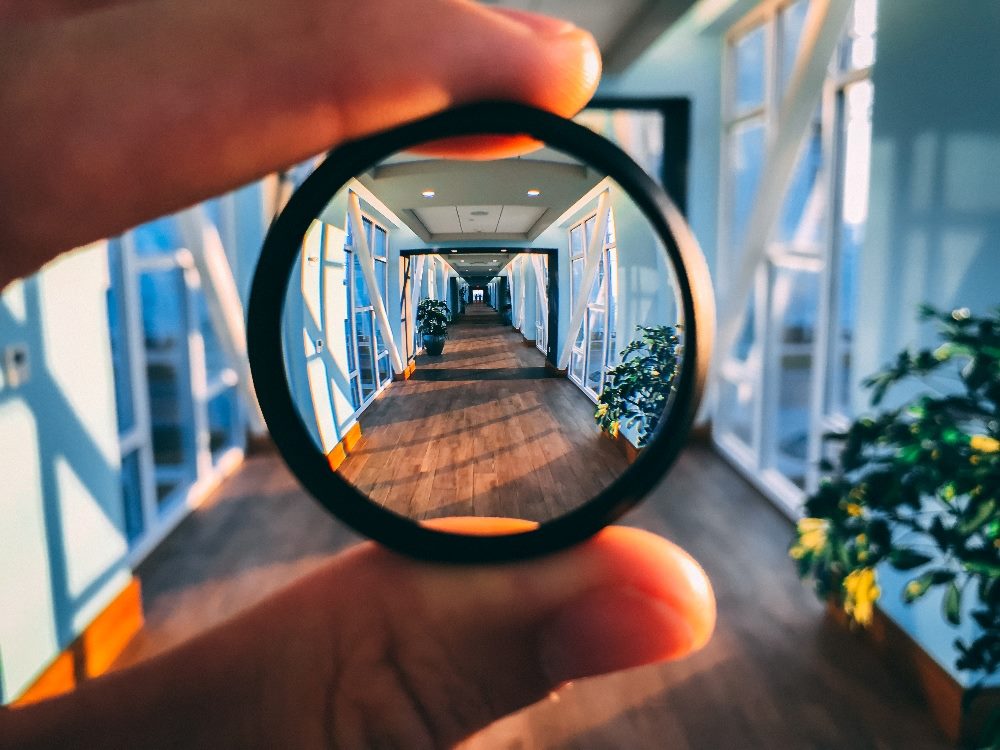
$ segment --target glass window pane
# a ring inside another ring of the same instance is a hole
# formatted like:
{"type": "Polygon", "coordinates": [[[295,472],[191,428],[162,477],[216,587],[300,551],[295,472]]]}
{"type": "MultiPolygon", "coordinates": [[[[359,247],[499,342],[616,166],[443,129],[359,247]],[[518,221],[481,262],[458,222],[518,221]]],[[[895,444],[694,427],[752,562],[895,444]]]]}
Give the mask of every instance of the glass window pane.
{"type": "Polygon", "coordinates": [[[376,260],[374,266],[376,281],[381,298],[388,309],[387,278],[387,262],[384,260],[376,260]]]}
{"type": "Polygon", "coordinates": [[[383,385],[391,379],[391,368],[388,355],[379,357],[378,362],[379,385],[383,385]]]}
{"type": "Polygon", "coordinates": [[[129,343],[124,302],[124,271],[122,263],[122,252],[120,240],[116,238],[108,242],[108,257],[110,284],[107,293],[107,305],[117,413],[118,433],[125,433],[135,425],[135,413],[132,392],[129,343]]]}
{"type": "Polygon", "coordinates": [[[819,273],[788,268],[780,268],[775,271],[772,299],[775,307],[773,319],[780,321],[780,335],[777,347],[777,412],[769,430],[771,465],[800,487],[804,487],[806,473],[813,369],[813,348],[819,292],[819,273]]]}
{"type": "Polygon", "coordinates": [[[820,185],[820,173],[822,165],[822,143],[820,114],[818,110],[801,153],[786,194],[777,234],[780,242],[787,243],[801,251],[809,250],[822,240],[822,226],[826,205],[820,185]]]}
{"type": "Polygon", "coordinates": [[[127,539],[130,544],[140,537],[144,529],[144,525],[142,501],[142,487],[139,452],[137,449],[123,457],[121,469],[122,495],[125,529],[127,539]]]}
{"type": "Polygon", "coordinates": [[[581,224],[572,228],[570,232],[570,255],[574,257],[582,255],[584,248],[584,243],[583,228],[581,224]]]}
{"type": "Polygon", "coordinates": [[[352,274],[351,278],[354,306],[357,309],[367,307],[371,305],[371,300],[364,279],[362,272],[359,258],[357,253],[352,253],[352,274]]]}
{"type": "Polygon", "coordinates": [[[206,300],[203,294],[196,294],[196,306],[198,311],[201,334],[204,343],[207,380],[211,382],[226,373],[232,370],[210,317],[206,300]]]}
{"type": "Polygon", "coordinates": [[[170,472],[162,472],[170,480],[157,480],[158,499],[162,501],[172,489],[182,482],[193,481],[195,475],[194,454],[194,439],[190,409],[191,388],[188,376],[186,290],[181,269],[173,269],[140,274],[140,285],[146,346],[147,371],[152,429],[154,461],[157,468],[170,467],[170,472]]]}
{"type": "Polygon", "coordinates": [[[605,288],[604,284],[605,278],[605,261],[602,257],[601,261],[598,265],[597,273],[591,288],[588,303],[602,305],[605,303],[605,288]]]}
{"type": "Polygon", "coordinates": [[[572,377],[579,382],[583,382],[584,366],[584,354],[575,351],[571,356],[571,368],[570,373],[572,377]]]}
{"type": "Polygon", "coordinates": [[[596,224],[596,215],[586,220],[584,224],[585,232],[585,246],[589,248],[594,232],[594,228],[596,224]]]}
{"type": "Polygon", "coordinates": [[[572,260],[571,273],[572,277],[571,282],[571,301],[574,305],[579,295],[582,283],[584,264],[583,258],[572,260]]]}
{"type": "Polygon", "coordinates": [[[238,395],[235,387],[228,388],[207,403],[210,446],[213,459],[217,459],[222,452],[236,444],[237,440],[238,418],[238,395]]]}
{"type": "Polygon", "coordinates": [[[731,145],[732,150],[731,203],[729,234],[729,244],[734,251],[741,251],[745,231],[754,202],[762,168],[765,144],[764,129],[761,124],[753,123],[739,126],[733,131],[731,145]]]}
{"type": "Polygon", "coordinates": [[[827,396],[827,412],[851,416],[851,392],[853,379],[852,348],[856,323],[856,304],[858,264],[867,224],[871,137],[872,85],[870,81],[861,81],[847,87],[844,92],[841,134],[843,153],[840,178],[840,203],[841,213],[837,235],[834,299],[830,357],[830,381],[827,396]]]}
{"type": "Polygon", "coordinates": [[[735,108],[737,112],[760,106],[764,103],[765,85],[765,43],[766,39],[764,27],[758,27],[748,33],[736,42],[734,46],[736,74],[735,87],[735,108]]]}
{"type": "Polygon", "coordinates": [[[131,234],[137,256],[150,256],[171,253],[184,246],[175,218],[170,215],[142,225],[132,230],[131,234]]]}
{"type": "Polygon", "coordinates": [[[372,315],[370,311],[355,313],[358,356],[358,370],[361,384],[362,398],[366,399],[376,390],[375,371],[375,362],[374,337],[372,315]]]}
{"type": "Polygon", "coordinates": [[[722,431],[736,437],[743,443],[748,446],[752,445],[753,393],[753,388],[750,382],[731,382],[721,379],[717,420],[722,431]]]}
{"type": "Polygon", "coordinates": [[[382,227],[375,227],[374,242],[372,249],[373,256],[382,258],[386,257],[387,249],[387,233],[382,227]]]}
{"type": "Polygon", "coordinates": [[[781,51],[780,92],[784,93],[794,65],[801,39],[805,19],[809,5],[809,0],[801,0],[787,7],[780,15],[781,51]]]}
{"type": "Polygon", "coordinates": [[[595,394],[599,393],[603,381],[604,367],[605,317],[605,310],[588,310],[588,343],[586,355],[587,361],[585,386],[595,394]]]}
{"type": "Polygon", "coordinates": [[[609,338],[607,363],[612,366],[617,360],[616,326],[617,304],[617,249],[609,249],[606,254],[606,262],[608,271],[606,289],[608,332],[609,338]]]}

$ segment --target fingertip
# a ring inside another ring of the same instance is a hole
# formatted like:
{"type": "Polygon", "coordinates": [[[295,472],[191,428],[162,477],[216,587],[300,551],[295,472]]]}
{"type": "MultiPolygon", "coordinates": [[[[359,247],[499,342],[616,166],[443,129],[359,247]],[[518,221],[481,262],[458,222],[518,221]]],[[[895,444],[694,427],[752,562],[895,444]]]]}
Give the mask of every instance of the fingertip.
{"type": "Polygon", "coordinates": [[[696,651],[708,643],[714,630],[717,614],[715,596],[708,576],[696,560],[682,548],[658,535],[641,529],[613,525],[605,529],[590,542],[599,552],[610,570],[609,575],[665,604],[680,615],[690,626],[692,636],[689,651],[696,651]]]}

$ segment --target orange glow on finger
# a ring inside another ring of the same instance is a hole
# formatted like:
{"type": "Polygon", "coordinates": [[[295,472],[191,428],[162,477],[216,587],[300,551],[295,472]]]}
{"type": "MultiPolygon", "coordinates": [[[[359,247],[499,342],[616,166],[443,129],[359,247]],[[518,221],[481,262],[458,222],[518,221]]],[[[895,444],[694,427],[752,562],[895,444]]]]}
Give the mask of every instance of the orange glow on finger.
{"type": "Polygon", "coordinates": [[[444,532],[477,536],[498,536],[510,534],[523,533],[537,529],[539,525],[536,521],[498,517],[466,517],[449,517],[424,520],[420,522],[423,526],[444,532]]]}
{"type": "Polygon", "coordinates": [[[473,135],[455,137],[431,141],[409,149],[412,153],[441,158],[460,158],[474,160],[486,160],[508,158],[525,155],[543,147],[544,143],[525,135],[473,135]]]}

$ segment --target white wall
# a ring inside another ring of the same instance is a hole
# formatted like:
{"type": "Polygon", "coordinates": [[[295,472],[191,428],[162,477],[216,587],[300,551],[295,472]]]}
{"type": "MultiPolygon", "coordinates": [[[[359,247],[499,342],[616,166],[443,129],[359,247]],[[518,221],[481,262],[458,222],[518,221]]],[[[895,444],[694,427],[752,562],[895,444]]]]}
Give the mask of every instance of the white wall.
{"type": "Polygon", "coordinates": [[[23,344],[29,355],[30,381],[15,389],[0,378],[0,535],[0,694],[5,702],[15,698],[129,582],[119,468],[117,423],[106,302],[108,275],[105,243],[100,243],[55,261],[39,273],[9,287],[0,299],[0,348],[23,344]]]}

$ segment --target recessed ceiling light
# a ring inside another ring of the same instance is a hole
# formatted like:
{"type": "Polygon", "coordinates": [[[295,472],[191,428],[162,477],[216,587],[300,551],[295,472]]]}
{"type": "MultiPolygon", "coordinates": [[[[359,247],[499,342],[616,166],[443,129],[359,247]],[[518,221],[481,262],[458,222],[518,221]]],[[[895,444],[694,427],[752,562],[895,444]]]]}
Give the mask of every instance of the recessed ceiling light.
{"type": "Polygon", "coordinates": [[[505,247],[503,250],[502,248],[500,252],[505,253],[509,252],[508,251],[505,247]]]}
{"type": "Polygon", "coordinates": [[[427,189],[429,190],[426,190],[422,191],[421,195],[425,198],[431,198],[435,197],[436,194],[434,190],[427,189]]]}
{"type": "Polygon", "coordinates": [[[456,253],[459,251],[456,249],[452,249],[451,251],[452,253],[456,253]]]}
{"type": "Polygon", "coordinates": [[[540,195],[541,191],[537,189],[529,189],[526,194],[530,197],[536,197],[540,195]]]}

